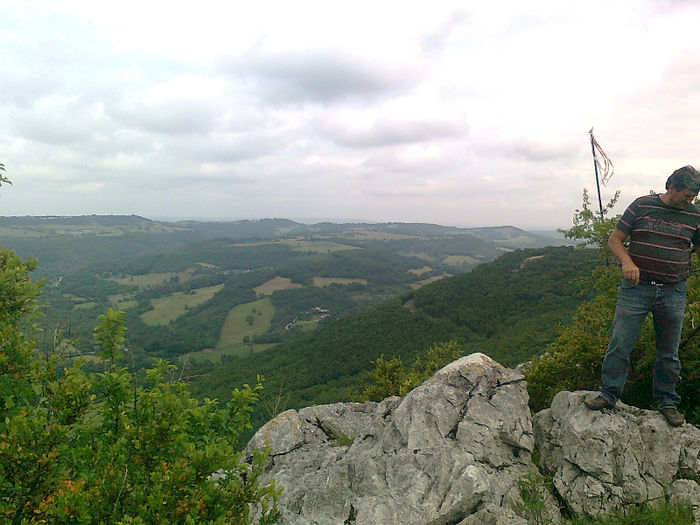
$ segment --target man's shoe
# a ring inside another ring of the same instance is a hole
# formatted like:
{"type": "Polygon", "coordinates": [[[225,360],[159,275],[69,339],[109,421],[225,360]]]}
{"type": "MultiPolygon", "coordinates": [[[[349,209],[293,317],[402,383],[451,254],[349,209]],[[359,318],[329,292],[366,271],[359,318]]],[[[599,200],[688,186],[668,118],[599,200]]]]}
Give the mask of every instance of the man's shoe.
{"type": "Polygon", "coordinates": [[[667,407],[660,409],[660,410],[668,424],[675,427],[683,425],[685,422],[684,416],[674,407],[667,407]]]}
{"type": "Polygon", "coordinates": [[[600,394],[598,394],[593,396],[589,396],[584,399],[584,403],[589,409],[594,410],[601,410],[607,408],[611,408],[614,406],[600,394]]]}

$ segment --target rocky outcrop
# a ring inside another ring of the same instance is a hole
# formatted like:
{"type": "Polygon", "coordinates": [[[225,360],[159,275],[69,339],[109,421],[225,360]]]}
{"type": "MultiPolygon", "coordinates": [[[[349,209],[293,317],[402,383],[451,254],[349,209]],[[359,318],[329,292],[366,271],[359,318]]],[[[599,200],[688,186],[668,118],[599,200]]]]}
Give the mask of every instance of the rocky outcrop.
{"type": "Polygon", "coordinates": [[[541,459],[541,467],[553,476],[554,487],[570,509],[577,514],[600,515],[621,509],[632,504],[657,501],[684,502],[693,505],[697,516],[700,503],[700,488],[696,480],[700,479],[700,429],[688,424],[675,428],[668,426],[661,414],[655,411],[641,410],[619,402],[614,410],[590,411],[582,404],[586,392],[561,392],[555,396],[550,408],[537,413],[534,418],[535,433],[541,459]]]}
{"type": "MultiPolygon", "coordinates": [[[[552,475],[560,503],[576,513],[600,514],[630,503],[666,498],[675,502],[698,503],[700,431],[690,425],[670,429],[658,413],[622,406],[613,411],[591,412],[582,405],[582,392],[560,392],[549,409],[531,418],[524,378],[520,372],[506,368],[482,354],[471,354],[448,365],[403,398],[389,398],[379,403],[341,403],[286,411],[264,425],[249,442],[247,450],[269,448],[265,481],[273,478],[284,488],[279,503],[283,523],[295,525],[326,524],[398,524],[525,525],[534,513],[521,499],[522,481],[539,472],[531,457],[536,446],[540,449],[542,468],[552,475]]],[[[547,523],[561,522],[559,507],[551,493],[540,492],[543,504],[536,509],[537,518],[547,523]]]]}

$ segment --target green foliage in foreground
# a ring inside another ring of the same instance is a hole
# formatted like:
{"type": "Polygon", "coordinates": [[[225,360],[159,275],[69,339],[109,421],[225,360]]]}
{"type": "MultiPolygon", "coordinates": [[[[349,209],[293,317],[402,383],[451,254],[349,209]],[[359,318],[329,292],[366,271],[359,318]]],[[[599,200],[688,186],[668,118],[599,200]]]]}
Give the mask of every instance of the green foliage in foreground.
{"type": "Polygon", "coordinates": [[[62,344],[50,355],[39,355],[30,334],[30,315],[35,312],[40,286],[28,277],[36,262],[23,260],[10,251],[0,248],[0,522],[5,523],[196,523],[239,524],[250,523],[254,512],[259,511],[259,524],[277,521],[276,499],[279,492],[272,483],[261,487],[258,479],[263,470],[264,453],[255,453],[251,464],[241,462],[241,455],[233,449],[238,437],[247,426],[261,387],[261,377],[255,386],[234,389],[231,401],[223,406],[214,400],[197,401],[191,397],[186,385],[176,380],[173,365],[157,360],[141,385],[128,370],[115,364],[124,339],[121,312],[109,311],[101,318],[94,334],[108,360],[104,373],[86,375],[78,365],[59,371],[62,344]],[[216,471],[226,474],[215,481],[210,475],[216,471]]]}
{"type": "Polygon", "coordinates": [[[568,525],[684,525],[692,525],[695,523],[690,507],[679,507],[667,505],[661,505],[657,506],[636,506],[631,508],[626,511],[599,518],[578,518],[571,521],[568,525]]]}
{"type": "Polygon", "coordinates": [[[395,356],[389,362],[381,356],[374,362],[375,368],[369,372],[370,381],[358,397],[363,401],[380,401],[387,397],[395,395],[404,396],[411,390],[420,385],[429,378],[439,369],[463,355],[463,348],[457,341],[453,340],[446,343],[434,344],[429,348],[424,357],[418,357],[409,370],[405,368],[400,357],[395,356]]]}

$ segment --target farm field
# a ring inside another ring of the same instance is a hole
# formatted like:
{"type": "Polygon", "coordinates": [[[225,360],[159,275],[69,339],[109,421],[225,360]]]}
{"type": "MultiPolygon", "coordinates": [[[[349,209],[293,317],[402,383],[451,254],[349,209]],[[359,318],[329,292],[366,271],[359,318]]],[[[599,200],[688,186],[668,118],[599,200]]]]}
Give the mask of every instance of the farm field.
{"type": "Polygon", "coordinates": [[[126,277],[118,277],[112,276],[108,279],[125,286],[136,286],[141,289],[158,285],[165,283],[174,277],[178,277],[179,281],[185,281],[191,278],[193,271],[189,269],[181,272],[157,272],[141,275],[133,275],[126,277]]]}
{"type": "Polygon", "coordinates": [[[198,289],[189,292],[176,292],[168,296],[160,298],[152,299],[154,309],[143,313],[140,317],[147,325],[160,325],[167,324],[186,313],[188,309],[211,299],[215,293],[222,289],[224,285],[222,284],[198,289]]]}
{"type": "Polygon", "coordinates": [[[429,278],[419,281],[410,284],[411,288],[415,290],[421,287],[441,279],[452,276],[448,273],[446,273],[437,276],[433,276],[429,278]]]}
{"type": "Polygon", "coordinates": [[[276,343],[263,344],[241,343],[239,344],[234,344],[228,347],[223,348],[205,349],[188,353],[185,357],[186,360],[197,361],[207,361],[211,363],[221,363],[224,356],[237,356],[244,357],[254,353],[258,353],[268,349],[276,345],[276,343]]]}
{"type": "Polygon", "coordinates": [[[37,277],[47,278],[44,294],[46,315],[42,319],[42,329],[64,329],[89,353],[97,351],[92,333],[98,316],[109,307],[125,311],[126,334],[139,366],[146,366],[153,357],[175,358],[190,355],[214,363],[229,355],[247,356],[364,308],[425,285],[447,275],[464,272],[504,252],[508,238],[527,238],[527,233],[513,228],[480,229],[477,233],[500,241],[496,246],[470,234],[470,230],[426,224],[338,224],[330,222],[307,225],[281,219],[222,222],[159,222],[135,216],[86,216],[78,217],[0,217],[0,237],[21,256],[38,258],[37,277]]]}
{"type": "Polygon", "coordinates": [[[465,255],[449,255],[443,259],[442,263],[452,266],[457,266],[463,264],[477,264],[481,261],[473,257],[465,255]]]}
{"type": "Polygon", "coordinates": [[[328,240],[308,240],[300,238],[294,238],[290,239],[282,239],[274,241],[259,241],[243,243],[237,243],[233,245],[239,247],[243,246],[248,247],[256,247],[274,244],[280,244],[289,246],[294,251],[301,252],[324,253],[330,253],[339,251],[360,249],[362,248],[328,240]]]}
{"type": "Polygon", "coordinates": [[[426,265],[421,268],[417,269],[412,269],[408,272],[414,275],[421,275],[425,273],[430,272],[434,269],[426,265]]]}
{"type": "Polygon", "coordinates": [[[139,303],[135,300],[133,300],[133,294],[122,293],[109,296],[108,298],[111,303],[115,309],[124,310],[131,308],[137,305],[139,303]]]}
{"type": "Polygon", "coordinates": [[[254,288],[255,293],[259,297],[270,295],[276,291],[292,289],[303,288],[303,285],[298,283],[293,283],[290,279],[278,276],[254,288]]]}
{"type": "Polygon", "coordinates": [[[214,349],[218,351],[229,350],[239,345],[247,349],[244,339],[251,338],[255,335],[265,333],[270,327],[272,318],[275,310],[270,297],[265,297],[256,301],[239,305],[231,309],[228,314],[220,333],[219,339],[214,349]]]}
{"type": "Polygon", "coordinates": [[[357,228],[342,235],[342,237],[345,237],[353,239],[368,241],[381,241],[394,240],[415,239],[421,237],[410,234],[403,234],[381,231],[374,231],[361,228],[357,228]]]}
{"type": "Polygon", "coordinates": [[[279,243],[288,245],[295,251],[319,253],[330,253],[338,251],[361,249],[357,247],[331,241],[326,241],[289,239],[280,241],[279,243]]]}

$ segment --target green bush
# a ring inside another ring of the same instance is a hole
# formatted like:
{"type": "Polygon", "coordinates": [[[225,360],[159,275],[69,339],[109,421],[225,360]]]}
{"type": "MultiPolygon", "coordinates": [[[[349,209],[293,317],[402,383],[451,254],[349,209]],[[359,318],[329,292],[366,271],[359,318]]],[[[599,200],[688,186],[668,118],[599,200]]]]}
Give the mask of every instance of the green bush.
{"type": "Polygon", "coordinates": [[[374,362],[375,368],[369,372],[369,382],[358,397],[362,400],[380,401],[385,398],[394,395],[403,396],[433,375],[437,370],[461,356],[463,352],[462,348],[457,341],[453,340],[445,343],[435,343],[428,350],[423,358],[418,358],[413,364],[409,370],[405,369],[400,357],[394,357],[388,361],[381,356],[374,362]]]}
{"type": "Polygon", "coordinates": [[[178,381],[174,366],[158,359],[139,385],[134,374],[117,364],[124,342],[123,313],[110,310],[102,316],[94,334],[106,363],[104,373],[86,375],[78,363],[59,371],[62,345],[58,343],[53,354],[39,355],[30,335],[40,284],[33,283],[29,275],[36,263],[22,260],[10,251],[1,249],[0,258],[0,518],[3,523],[221,523],[274,523],[278,518],[276,502],[279,491],[274,484],[260,485],[265,455],[257,451],[250,464],[241,461],[241,453],[234,448],[239,435],[250,426],[250,416],[261,389],[262,377],[255,386],[233,390],[231,401],[224,405],[215,400],[195,401],[185,383],[178,381]]]}

